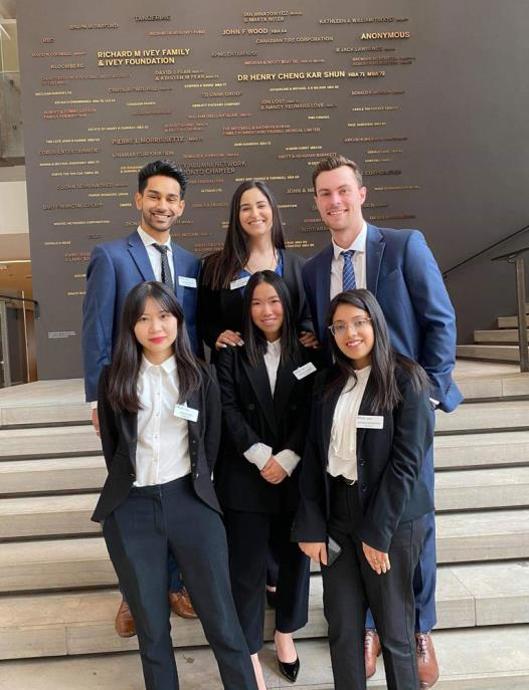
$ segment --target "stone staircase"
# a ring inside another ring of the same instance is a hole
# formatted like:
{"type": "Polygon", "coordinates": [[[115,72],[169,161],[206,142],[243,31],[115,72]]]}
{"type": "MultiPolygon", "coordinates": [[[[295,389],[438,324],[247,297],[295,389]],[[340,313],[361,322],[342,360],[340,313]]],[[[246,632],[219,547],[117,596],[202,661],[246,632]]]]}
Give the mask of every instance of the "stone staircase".
{"type": "MultiPolygon", "coordinates": [[[[474,330],[474,344],[457,345],[457,357],[478,360],[500,361],[507,362],[519,362],[518,333],[518,316],[501,316],[496,319],[496,329],[474,330]]],[[[526,323],[529,328],[529,304],[526,304],[526,323]]]]}
{"type": "MultiPolygon", "coordinates": [[[[0,392],[0,690],[71,690],[142,689],[136,639],[122,640],[114,634],[113,621],[119,598],[115,578],[98,525],[88,520],[106,473],[98,440],[88,423],[89,411],[82,403],[80,383],[70,382],[41,382],[0,392]]],[[[520,690],[529,688],[529,405],[529,375],[519,375],[513,365],[459,363],[457,378],[468,401],[451,415],[438,414],[436,442],[438,546],[438,630],[435,637],[441,668],[440,690],[520,690]]],[[[316,568],[312,574],[309,624],[300,632],[298,647],[302,666],[297,690],[320,690],[332,688],[319,574],[316,568]]],[[[221,688],[212,654],[206,646],[200,622],[172,618],[173,638],[183,688],[221,688]]],[[[269,690],[287,685],[276,673],[270,644],[263,653],[269,690]]],[[[381,690],[385,687],[382,663],[368,686],[381,690]]],[[[272,638],[272,617],[268,612],[266,637],[272,638]]]]}

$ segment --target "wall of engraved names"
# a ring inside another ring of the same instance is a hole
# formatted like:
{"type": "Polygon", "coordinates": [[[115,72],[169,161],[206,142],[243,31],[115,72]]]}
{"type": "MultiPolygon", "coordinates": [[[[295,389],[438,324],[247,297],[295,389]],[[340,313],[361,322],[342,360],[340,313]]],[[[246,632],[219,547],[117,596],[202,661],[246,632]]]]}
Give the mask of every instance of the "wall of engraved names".
{"type": "Polygon", "coordinates": [[[178,242],[201,255],[222,246],[231,194],[240,181],[256,177],[268,181],[280,204],[288,246],[308,256],[329,240],[312,200],[311,167],[325,155],[342,151],[361,163],[370,193],[364,210],[367,220],[396,227],[415,227],[414,194],[421,189],[408,160],[414,137],[406,118],[413,95],[416,57],[414,20],[405,9],[409,3],[328,1],[278,4],[238,2],[210,4],[201,0],[181,8],[165,0],[148,4],[132,0],[100,4],[47,0],[45,13],[37,0],[25,0],[20,6],[19,23],[29,209],[34,290],[41,307],[38,336],[39,378],[80,376],[80,321],[88,258],[95,243],[125,235],[137,226],[137,213],[132,200],[138,169],[151,159],[168,158],[180,162],[190,176],[186,211],[173,233],[178,242]]]}

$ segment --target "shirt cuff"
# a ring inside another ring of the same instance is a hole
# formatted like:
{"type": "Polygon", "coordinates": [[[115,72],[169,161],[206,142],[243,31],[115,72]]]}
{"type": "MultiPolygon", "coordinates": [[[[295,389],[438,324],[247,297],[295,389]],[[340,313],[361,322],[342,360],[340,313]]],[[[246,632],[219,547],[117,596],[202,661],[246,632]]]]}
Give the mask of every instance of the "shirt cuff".
{"type": "Polygon", "coordinates": [[[256,465],[260,471],[262,470],[272,455],[272,447],[269,446],[263,443],[256,443],[244,452],[244,457],[250,462],[256,465]]]}
{"type": "Polygon", "coordinates": [[[90,401],[89,403],[91,407],[91,410],[97,409],[98,403],[98,401],[90,401]]]}
{"type": "Polygon", "coordinates": [[[275,458],[282,468],[286,471],[290,477],[300,460],[300,456],[293,451],[288,449],[285,449],[275,454],[275,458]]]}
{"type": "Polygon", "coordinates": [[[431,397],[430,396],[430,401],[434,407],[435,408],[436,408],[440,405],[440,401],[437,400],[431,397]]]}

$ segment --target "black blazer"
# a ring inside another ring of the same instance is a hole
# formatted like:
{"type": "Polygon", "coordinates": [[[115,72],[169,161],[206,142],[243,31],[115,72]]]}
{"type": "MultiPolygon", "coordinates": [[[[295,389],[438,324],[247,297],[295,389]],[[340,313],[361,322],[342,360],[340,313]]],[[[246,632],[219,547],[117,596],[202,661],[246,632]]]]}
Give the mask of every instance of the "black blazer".
{"type": "MultiPolygon", "coordinates": [[[[357,429],[357,457],[358,487],[363,519],[356,529],[356,534],[363,542],[383,552],[388,552],[394,532],[400,523],[417,518],[433,510],[433,502],[420,476],[422,461],[433,441],[434,417],[428,391],[416,391],[407,372],[399,366],[396,373],[402,400],[392,412],[383,414],[383,429],[357,429]]],[[[329,396],[324,393],[327,381],[336,372],[332,368],[318,376],[308,439],[303,457],[300,484],[300,502],[292,533],[293,541],[325,542],[327,534],[326,524],[330,516],[330,477],[327,472],[328,456],[334,411],[342,389],[335,390],[329,396]]],[[[367,407],[373,383],[370,377],[358,414],[373,414],[367,407]]]]}
{"type": "Polygon", "coordinates": [[[272,394],[263,358],[256,368],[250,364],[243,348],[235,347],[219,351],[217,366],[223,409],[223,427],[220,454],[215,473],[215,484],[221,505],[230,509],[256,512],[277,513],[284,510],[294,512],[298,501],[298,488],[299,464],[291,475],[278,485],[273,485],[262,478],[259,469],[242,455],[255,443],[262,442],[272,447],[273,453],[289,449],[302,456],[310,413],[311,394],[315,372],[300,380],[294,376],[293,371],[310,360],[318,367],[315,351],[302,348],[298,361],[290,360],[279,364],[274,397],[272,394]]]}
{"type": "MultiPolygon", "coordinates": [[[[227,329],[242,332],[244,290],[240,289],[232,290],[228,288],[214,289],[204,284],[204,269],[202,269],[199,287],[198,302],[198,316],[197,321],[200,333],[205,343],[215,352],[215,343],[220,333],[227,329]]],[[[281,250],[283,254],[283,279],[287,285],[290,293],[297,331],[313,331],[313,327],[308,304],[306,300],[302,277],[302,268],[305,262],[303,258],[286,250],[281,250]]],[[[206,262],[214,260],[214,256],[206,258],[206,262]]]]}
{"type": "MultiPolygon", "coordinates": [[[[137,413],[115,412],[109,404],[107,393],[109,367],[105,367],[99,380],[98,407],[101,438],[108,474],[91,520],[98,522],[102,521],[126,499],[136,477],[134,466],[137,442],[137,413]]],[[[193,487],[198,497],[206,504],[215,510],[221,512],[211,478],[219,447],[221,419],[219,390],[217,385],[205,367],[201,368],[202,380],[199,389],[191,395],[187,401],[189,407],[200,410],[197,422],[188,421],[189,447],[193,487]]]]}

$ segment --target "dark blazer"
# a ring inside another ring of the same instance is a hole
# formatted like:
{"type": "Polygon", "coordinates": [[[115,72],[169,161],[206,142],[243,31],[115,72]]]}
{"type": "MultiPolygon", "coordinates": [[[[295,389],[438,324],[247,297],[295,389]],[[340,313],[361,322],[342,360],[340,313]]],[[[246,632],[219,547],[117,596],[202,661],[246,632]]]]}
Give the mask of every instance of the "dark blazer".
{"type": "MultiPolygon", "coordinates": [[[[102,367],[110,362],[112,353],[117,337],[123,305],[128,292],[140,282],[155,280],[148,254],[138,232],[134,231],[128,237],[94,246],[87,271],[86,293],[83,304],[82,342],[86,400],[91,401],[97,400],[97,386],[102,367]]],[[[193,349],[197,355],[202,354],[196,331],[197,288],[185,287],[179,284],[178,276],[193,278],[198,281],[200,261],[192,254],[172,241],[176,296],[184,311],[186,325],[193,349]]]]}
{"type": "MultiPolygon", "coordinates": [[[[227,329],[242,332],[244,289],[240,288],[235,290],[224,288],[217,290],[205,285],[203,279],[205,271],[202,272],[199,290],[198,315],[198,320],[200,327],[200,334],[205,342],[215,352],[215,343],[220,333],[227,329]]],[[[283,249],[283,279],[289,289],[297,331],[313,331],[313,327],[308,304],[306,300],[302,277],[302,268],[305,260],[300,256],[283,249]]],[[[214,259],[215,255],[206,258],[205,263],[214,259]]]]}
{"type": "MultiPolygon", "coordinates": [[[[92,517],[92,521],[101,522],[126,499],[136,477],[134,466],[137,442],[137,414],[126,412],[115,412],[110,405],[107,396],[108,377],[109,367],[105,367],[100,377],[98,399],[98,408],[101,438],[108,475],[92,517]]],[[[202,381],[199,389],[191,395],[187,401],[189,407],[200,410],[197,422],[188,421],[189,447],[193,487],[198,497],[206,504],[216,511],[221,512],[211,478],[219,447],[221,421],[219,388],[204,365],[202,369],[202,381]]]]}
{"type": "Polygon", "coordinates": [[[303,451],[310,413],[311,394],[315,373],[299,380],[294,376],[293,371],[310,360],[318,367],[315,350],[303,350],[298,361],[289,360],[279,365],[274,396],[272,394],[263,358],[257,367],[252,366],[247,359],[244,348],[235,347],[222,350],[218,355],[217,372],[220,386],[223,411],[223,427],[220,453],[215,475],[215,485],[222,506],[236,510],[272,513],[288,510],[294,511],[297,505],[299,464],[291,475],[278,485],[273,485],[262,478],[259,469],[242,455],[255,443],[262,442],[272,447],[274,453],[288,448],[301,456],[303,451]]]}
{"type": "MultiPolygon", "coordinates": [[[[433,503],[420,475],[423,458],[433,439],[434,418],[427,391],[416,392],[407,372],[399,368],[397,372],[397,380],[402,399],[392,413],[384,413],[383,429],[357,429],[357,455],[358,489],[364,520],[357,526],[356,534],[363,542],[383,552],[388,552],[394,532],[400,523],[417,518],[433,510],[433,503]]],[[[327,472],[328,458],[333,416],[342,388],[335,389],[331,394],[325,394],[326,383],[335,372],[331,369],[318,375],[308,438],[302,462],[300,485],[300,502],[291,537],[296,541],[325,542],[327,534],[327,522],[330,516],[330,477],[327,472]]],[[[373,383],[370,377],[358,414],[371,414],[368,402],[373,383]]]]}
{"type": "MultiPolygon", "coordinates": [[[[389,328],[392,345],[396,351],[418,362],[426,371],[431,382],[431,397],[439,401],[441,410],[449,412],[456,408],[463,398],[452,378],[452,372],[455,364],[456,334],[455,314],[438,266],[422,234],[416,230],[399,230],[378,228],[368,224],[366,248],[366,286],[376,297],[383,311],[389,328]]],[[[326,324],[330,300],[330,275],[333,249],[331,244],[305,264],[303,271],[303,279],[317,337],[323,345],[327,340],[326,324]]]]}

